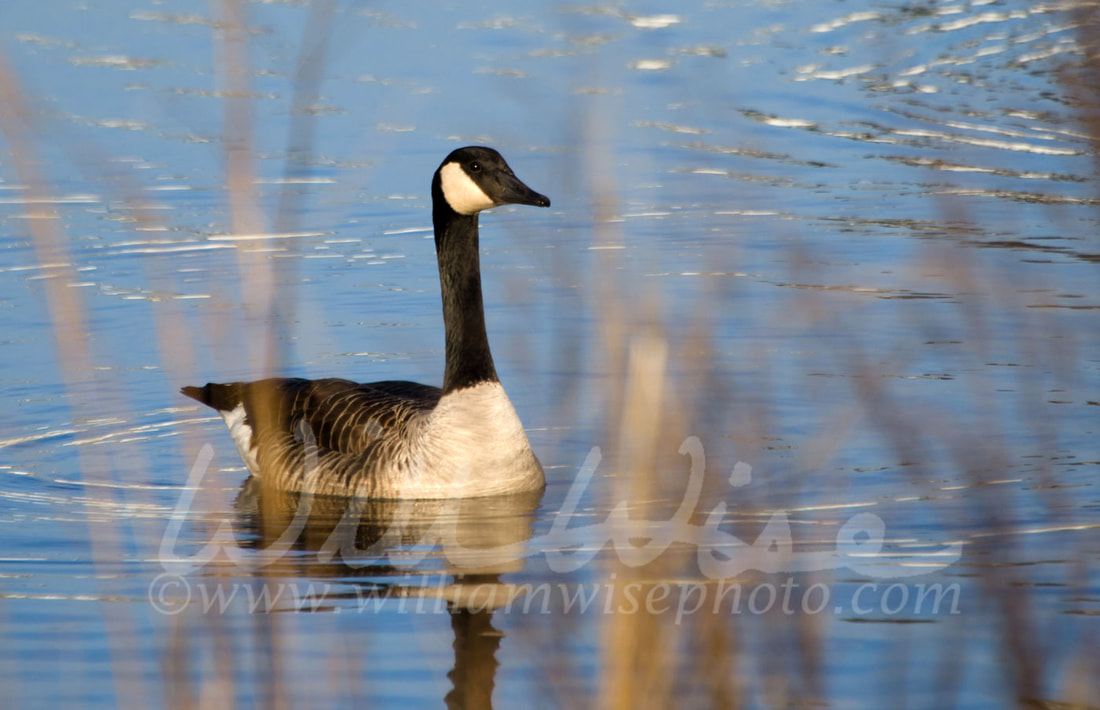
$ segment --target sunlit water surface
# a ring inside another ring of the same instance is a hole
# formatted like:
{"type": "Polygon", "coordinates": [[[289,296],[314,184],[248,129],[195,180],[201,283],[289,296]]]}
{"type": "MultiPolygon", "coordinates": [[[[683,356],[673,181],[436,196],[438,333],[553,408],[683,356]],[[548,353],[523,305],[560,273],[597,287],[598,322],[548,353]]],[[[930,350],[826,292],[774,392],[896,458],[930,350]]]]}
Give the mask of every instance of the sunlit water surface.
{"type": "MultiPolygon", "coordinates": [[[[1097,418],[1100,291],[1095,146],[1077,112],[1088,97],[1056,70],[1081,64],[1074,3],[753,2],[554,6],[528,2],[445,6],[338,3],[329,17],[310,1],[246,3],[247,47],[239,56],[217,37],[227,21],[205,2],[5,3],[0,46],[25,95],[46,193],[32,193],[9,153],[0,154],[0,377],[6,401],[0,420],[0,705],[265,704],[283,696],[302,706],[439,704],[560,707],[590,701],[612,674],[619,643],[674,643],[619,635],[624,598],[613,596],[612,502],[630,472],[601,461],[563,536],[553,526],[594,447],[609,453],[606,391],[625,376],[604,350],[609,323],[661,322],[671,338],[706,333],[707,366],[673,356],[665,365],[674,383],[704,376],[715,394],[682,432],[707,452],[707,487],[668,553],[694,576],[638,572],[636,593],[667,584],[666,623],[689,589],[713,595],[684,536],[714,510],[728,545],[789,529],[795,548],[778,571],[737,574],[747,599],[717,614],[738,652],[726,666],[707,667],[701,643],[685,646],[680,692],[714,701],[728,678],[748,706],[785,705],[783,686],[842,707],[992,707],[1021,696],[1070,701],[1085,647],[1095,651],[1100,613],[1097,418]],[[482,216],[482,266],[496,364],[550,478],[545,497],[415,511],[387,538],[398,512],[372,503],[335,539],[342,510],[317,510],[293,546],[278,543],[299,501],[257,498],[218,418],[177,394],[180,385],[255,378],[274,362],[283,375],[441,381],[442,342],[427,180],[447,151],[469,142],[495,145],[530,186],[553,197],[553,209],[504,208],[482,216]],[[794,571],[797,555],[836,551],[847,526],[869,522],[883,520],[890,560],[927,574],[898,578],[840,563],[816,573],[794,571]],[[54,283],[84,306],[89,371],[65,374],[47,297],[54,283]],[[820,656],[784,663],[783,589],[790,582],[820,656]],[[248,181],[265,213],[234,216],[226,188],[227,153],[254,156],[248,181]],[[434,520],[495,553],[462,566],[459,554],[418,544],[434,520]],[[1031,686],[1014,684],[1015,640],[1039,633],[1044,652],[1031,686]],[[522,584],[551,586],[524,611],[470,597],[522,584]],[[43,264],[30,236],[43,223],[67,237],[64,259],[43,264]],[[936,582],[959,590],[937,611],[906,596],[936,582]],[[241,272],[274,276],[279,315],[242,306],[270,283],[241,272]],[[226,143],[223,120],[252,112],[246,142],[226,143]],[[997,579],[1027,591],[1005,597],[984,571],[1004,565],[1023,571],[997,579]],[[316,93],[300,63],[304,37],[322,78],[316,93]],[[969,452],[929,445],[960,431],[979,446],[969,452]],[[1023,631],[996,623],[1020,596],[1023,631]],[[828,583],[828,605],[801,594],[814,582],[828,583]],[[603,589],[586,611],[569,597],[603,589]],[[595,559],[570,566],[562,547],[595,559]]],[[[691,476],[685,455],[648,500],[627,500],[637,518],[670,519],[691,476]]],[[[711,624],[704,609],[672,625],[693,639],[711,624]]],[[[780,544],[754,552],[758,570],[780,544]]]]}

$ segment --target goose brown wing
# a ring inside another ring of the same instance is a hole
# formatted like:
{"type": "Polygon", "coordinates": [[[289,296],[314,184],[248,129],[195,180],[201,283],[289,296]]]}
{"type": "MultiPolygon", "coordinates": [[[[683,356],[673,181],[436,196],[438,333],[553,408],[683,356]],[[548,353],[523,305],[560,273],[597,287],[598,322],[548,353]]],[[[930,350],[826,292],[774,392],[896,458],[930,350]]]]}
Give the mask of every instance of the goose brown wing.
{"type": "Polygon", "coordinates": [[[365,384],[354,383],[344,380],[335,379],[313,381],[306,397],[298,397],[303,408],[290,412],[292,419],[290,430],[295,431],[301,419],[307,420],[320,448],[345,454],[359,454],[378,441],[404,436],[404,427],[412,419],[434,408],[440,399],[441,391],[437,388],[410,382],[393,381],[365,384]]]}
{"type": "Polygon", "coordinates": [[[390,381],[362,384],[340,379],[309,380],[292,378],[273,378],[247,383],[209,384],[201,388],[183,388],[185,394],[220,411],[230,411],[240,404],[244,405],[247,424],[252,427],[253,444],[262,447],[264,439],[294,436],[303,422],[307,423],[319,447],[323,450],[345,454],[360,454],[381,440],[396,436],[411,419],[434,408],[442,394],[438,388],[406,381],[390,381]]]}

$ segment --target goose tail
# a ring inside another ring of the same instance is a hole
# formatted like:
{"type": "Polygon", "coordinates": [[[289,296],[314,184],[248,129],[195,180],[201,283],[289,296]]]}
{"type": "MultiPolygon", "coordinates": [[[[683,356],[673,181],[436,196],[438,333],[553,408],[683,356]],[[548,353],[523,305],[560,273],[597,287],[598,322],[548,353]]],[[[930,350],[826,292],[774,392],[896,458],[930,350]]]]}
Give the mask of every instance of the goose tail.
{"type": "Polygon", "coordinates": [[[226,412],[232,410],[242,403],[240,389],[236,384],[225,384],[209,383],[202,387],[191,386],[181,387],[181,393],[220,412],[226,412]]]}

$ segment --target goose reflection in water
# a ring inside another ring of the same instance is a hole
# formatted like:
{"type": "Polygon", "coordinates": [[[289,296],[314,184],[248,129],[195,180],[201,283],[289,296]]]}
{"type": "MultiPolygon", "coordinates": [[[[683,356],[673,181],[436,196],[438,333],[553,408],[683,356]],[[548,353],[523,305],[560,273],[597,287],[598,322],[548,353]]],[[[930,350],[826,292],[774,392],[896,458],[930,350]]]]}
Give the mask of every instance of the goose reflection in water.
{"type": "Polygon", "coordinates": [[[396,599],[424,611],[447,609],[453,635],[454,663],[448,674],[452,686],[445,698],[447,708],[490,708],[498,661],[495,656],[504,635],[491,624],[494,612],[512,601],[520,589],[501,580],[501,575],[522,571],[526,560],[525,545],[532,536],[534,518],[543,491],[461,500],[390,500],[313,496],[276,489],[251,476],[242,486],[234,505],[239,547],[273,554],[263,572],[272,577],[299,577],[305,580],[332,579],[354,586],[343,593],[325,593],[324,604],[384,604],[396,599]]]}

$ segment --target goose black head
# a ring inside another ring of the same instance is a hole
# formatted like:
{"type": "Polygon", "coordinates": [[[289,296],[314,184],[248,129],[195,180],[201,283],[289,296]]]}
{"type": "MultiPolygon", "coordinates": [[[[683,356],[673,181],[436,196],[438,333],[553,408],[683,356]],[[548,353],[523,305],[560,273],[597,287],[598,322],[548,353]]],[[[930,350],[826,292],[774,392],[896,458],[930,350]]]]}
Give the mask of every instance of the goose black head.
{"type": "Polygon", "coordinates": [[[447,156],[433,177],[432,194],[438,210],[440,197],[451,211],[460,215],[474,215],[483,210],[505,204],[523,204],[544,207],[550,207],[550,199],[534,191],[518,179],[501,155],[496,150],[486,147],[470,146],[455,150],[447,156]]]}

